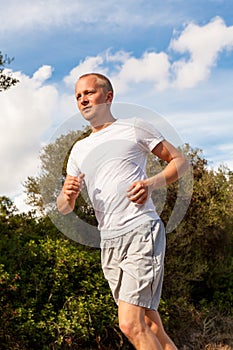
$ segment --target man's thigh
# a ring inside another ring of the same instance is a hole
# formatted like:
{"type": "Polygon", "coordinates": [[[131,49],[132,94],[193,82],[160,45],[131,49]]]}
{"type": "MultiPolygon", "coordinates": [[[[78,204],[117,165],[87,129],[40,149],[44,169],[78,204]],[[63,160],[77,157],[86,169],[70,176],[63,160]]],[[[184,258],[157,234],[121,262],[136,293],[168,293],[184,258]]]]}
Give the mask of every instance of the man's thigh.
{"type": "Polygon", "coordinates": [[[159,221],[155,223],[141,226],[129,247],[125,259],[120,264],[122,272],[121,286],[119,292],[119,299],[135,305],[150,309],[157,309],[159,302],[162,288],[164,265],[165,243],[164,227],[162,223],[159,221]]]}
{"type": "Polygon", "coordinates": [[[102,265],[105,276],[108,281],[116,303],[121,300],[131,304],[147,308],[157,309],[161,292],[163,277],[163,263],[165,248],[165,240],[164,227],[161,221],[148,221],[125,235],[109,241],[105,240],[102,249],[102,265]]]}

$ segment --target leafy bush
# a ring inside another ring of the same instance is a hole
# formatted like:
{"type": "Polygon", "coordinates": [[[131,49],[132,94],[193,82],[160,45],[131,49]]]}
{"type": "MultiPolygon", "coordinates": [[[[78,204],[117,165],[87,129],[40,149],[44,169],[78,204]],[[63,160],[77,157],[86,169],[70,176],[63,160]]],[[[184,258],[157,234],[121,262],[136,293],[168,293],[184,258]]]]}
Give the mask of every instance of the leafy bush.
{"type": "Polygon", "coordinates": [[[37,220],[29,214],[13,214],[15,209],[13,202],[2,196],[0,213],[2,233],[0,243],[0,280],[1,288],[0,292],[1,302],[0,308],[3,325],[0,334],[2,349],[13,349],[13,344],[18,344],[20,349],[57,349],[68,344],[73,344],[93,346],[100,344],[111,334],[112,339],[120,337],[117,328],[117,311],[107,283],[103,276],[100,261],[100,250],[86,249],[64,238],[55,228],[47,217],[37,220]]]}

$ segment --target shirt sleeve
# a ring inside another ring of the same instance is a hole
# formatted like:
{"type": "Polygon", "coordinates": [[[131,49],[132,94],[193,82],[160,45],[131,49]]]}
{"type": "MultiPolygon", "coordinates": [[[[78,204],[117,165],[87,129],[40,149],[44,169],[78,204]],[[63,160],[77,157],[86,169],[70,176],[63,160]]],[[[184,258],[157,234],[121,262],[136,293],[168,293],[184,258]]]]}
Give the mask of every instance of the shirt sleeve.
{"type": "Polygon", "coordinates": [[[76,153],[75,149],[74,147],[71,151],[70,155],[68,159],[66,170],[67,174],[71,176],[75,176],[77,177],[81,173],[78,167],[76,160],[75,161],[76,157],[75,155],[76,153]]]}
{"type": "Polygon", "coordinates": [[[160,142],[164,140],[164,138],[162,134],[157,130],[153,124],[143,120],[143,119],[139,118],[135,118],[135,125],[134,123],[135,131],[135,135],[137,143],[145,150],[150,153],[160,142]]]}

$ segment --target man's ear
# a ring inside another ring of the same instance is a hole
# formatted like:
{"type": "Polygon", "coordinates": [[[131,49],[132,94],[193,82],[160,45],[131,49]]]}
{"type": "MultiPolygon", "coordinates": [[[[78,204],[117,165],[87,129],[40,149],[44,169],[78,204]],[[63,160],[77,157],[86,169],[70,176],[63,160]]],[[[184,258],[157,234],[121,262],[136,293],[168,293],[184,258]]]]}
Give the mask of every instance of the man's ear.
{"type": "Polygon", "coordinates": [[[113,99],[113,92],[112,91],[108,91],[106,97],[106,102],[107,102],[111,103],[113,99]]]}

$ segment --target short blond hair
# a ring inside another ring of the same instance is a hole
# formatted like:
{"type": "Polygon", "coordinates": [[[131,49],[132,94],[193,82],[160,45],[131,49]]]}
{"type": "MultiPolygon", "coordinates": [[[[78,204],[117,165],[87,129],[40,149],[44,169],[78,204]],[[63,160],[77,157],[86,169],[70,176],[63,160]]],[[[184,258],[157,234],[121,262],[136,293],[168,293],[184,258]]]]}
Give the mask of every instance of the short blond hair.
{"type": "Polygon", "coordinates": [[[87,73],[80,76],[78,80],[79,80],[86,77],[91,76],[95,76],[97,78],[98,82],[99,85],[107,92],[109,91],[114,92],[113,89],[113,87],[109,79],[104,75],[99,73],[94,73],[95,72],[91,73],[87,73]]]}

